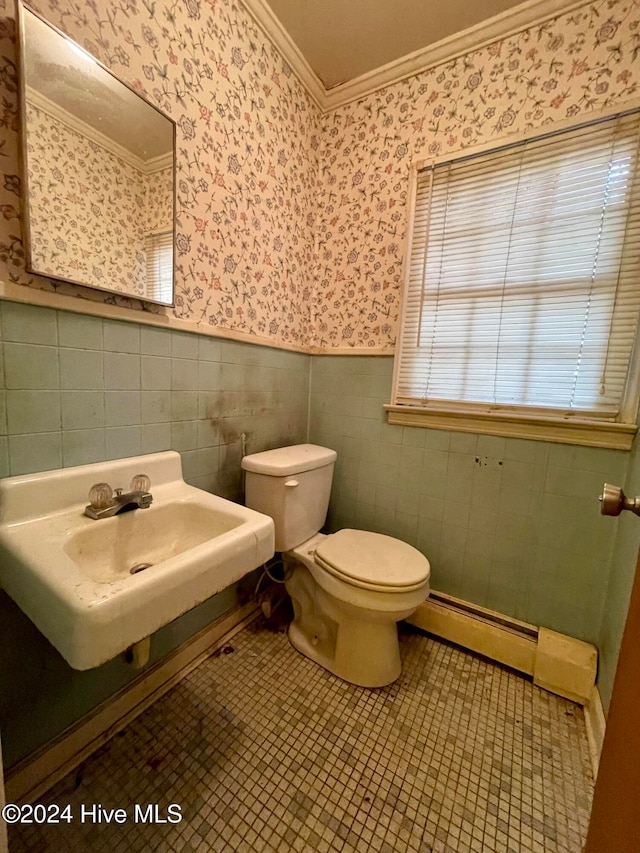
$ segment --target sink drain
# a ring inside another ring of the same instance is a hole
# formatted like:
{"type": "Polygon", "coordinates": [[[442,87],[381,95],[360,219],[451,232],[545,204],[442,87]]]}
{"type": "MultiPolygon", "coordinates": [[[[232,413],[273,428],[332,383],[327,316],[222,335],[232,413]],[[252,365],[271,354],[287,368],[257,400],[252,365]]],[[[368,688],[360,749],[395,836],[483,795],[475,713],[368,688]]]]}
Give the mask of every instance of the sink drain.
{"type": "Polygon", "coordinates": [[[130,570],[130,574],[135,574],[145,570],[154,564],[147,562],[142,562],[133,566],[130,570]]]}

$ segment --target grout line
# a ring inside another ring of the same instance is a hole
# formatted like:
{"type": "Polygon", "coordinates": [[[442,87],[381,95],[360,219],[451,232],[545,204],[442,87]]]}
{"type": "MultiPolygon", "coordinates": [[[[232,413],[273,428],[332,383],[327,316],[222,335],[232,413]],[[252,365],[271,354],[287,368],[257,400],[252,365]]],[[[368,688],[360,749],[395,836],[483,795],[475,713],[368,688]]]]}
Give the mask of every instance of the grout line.
{"type": "Polygon", "coordinates": [[[108,849],[203,848],[215,850],[382,850],[386,853],[404,853],[408,850],[499,851],[579,853],[586,834],[592,785],[584,721],[570,702],[541,692],[521,677],[446,644],[400,629],[403,676],[389,687],[366,691],[334,677],[293,649],[278,626],[261,618],[226,639],[181,682],[134,720],[115,738],[42,797],[44,803],[67,804],[76,817],[84,804],[105,803],[126,809],[130,826],[112,826],[87,820],[74,826],[37,824],[11,827],[12,853],[55,847],[101,853],[108,849]],[[132,827],[133,803],[155,803],[158,791],[164,792],[160,817],[170,802],[181,806],[182,821],[162,828],[146,820],[132,827]]]}
{"type": "Polygon", "coordinates": [[[310,353],[309,358],[308,373],[309,377],[307,399],[307,413],[306,436],[306,442],[309,443],[310,439],[311,413],[311,401],[313,377],[313,360],[314,356],[310,353]]]}

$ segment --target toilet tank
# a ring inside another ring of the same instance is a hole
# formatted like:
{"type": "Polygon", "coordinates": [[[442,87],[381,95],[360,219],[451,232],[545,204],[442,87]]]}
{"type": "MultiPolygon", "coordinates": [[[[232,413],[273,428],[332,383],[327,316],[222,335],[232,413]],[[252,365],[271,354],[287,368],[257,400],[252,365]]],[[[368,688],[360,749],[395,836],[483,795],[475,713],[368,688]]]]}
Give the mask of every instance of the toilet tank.
{"type": "Polygon", "coordinates": [[[271,450],[245,456],[242,460],[242,468],[246,471],[245,490],[245,500],[246,506],[268,515],[273,519],[275,527],[275,550],[288,551],[315,535],[322,527],[326,518],[329,502],[334,466],[337,456],[334,450],[311,444],[301,444],[271,450]]]}

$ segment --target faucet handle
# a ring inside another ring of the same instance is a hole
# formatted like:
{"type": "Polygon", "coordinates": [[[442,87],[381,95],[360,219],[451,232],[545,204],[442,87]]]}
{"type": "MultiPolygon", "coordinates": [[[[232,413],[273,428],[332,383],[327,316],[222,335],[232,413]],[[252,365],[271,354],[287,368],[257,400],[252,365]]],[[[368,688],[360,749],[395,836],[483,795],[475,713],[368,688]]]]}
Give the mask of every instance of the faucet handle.
{"type": "Polygon", "coordinates": [[[107,508],[110,504],[112,499],[113,493],[112,489],[108,483],[97,483],[92,486],[88,496],[91,507],[97,510],[107,508]]]}
{"type": "Polygon", "coordinates": [[[130,488],[130,492],[148,492],[150,488],[150,478],[145,474],[137,474],[132,477],[130,488]]]}

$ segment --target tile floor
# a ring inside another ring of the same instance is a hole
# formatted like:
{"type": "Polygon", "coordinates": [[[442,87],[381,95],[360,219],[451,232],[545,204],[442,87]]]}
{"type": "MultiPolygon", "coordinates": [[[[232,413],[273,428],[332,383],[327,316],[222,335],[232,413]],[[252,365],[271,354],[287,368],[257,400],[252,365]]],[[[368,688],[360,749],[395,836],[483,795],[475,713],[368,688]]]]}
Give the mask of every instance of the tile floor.
{"type": "Polygon", "coordinates": [[[518,675],[406,628],[400,632],[404,667],[402,679],[386,689],[366,690],[345,684],[292,650],[284,634],[271,630],[261,619],[235,636],[224,650],[208,660],[46,795],[41,802],[71,806],[71,824],[11,827],[10,851],[97,851],[115,853],[134,851],[391,851],[503,853],[579,853],[586,831],[593,787],[582,711],[577,706],[536,688],[518,675]],[[135,822],[135,805],[158,804],[161,818],[171,803],[180,805],[184,820],[176,824],[135,822]],[[81,808],[125,809],[126,824],[81,823],[81,808]]]}

